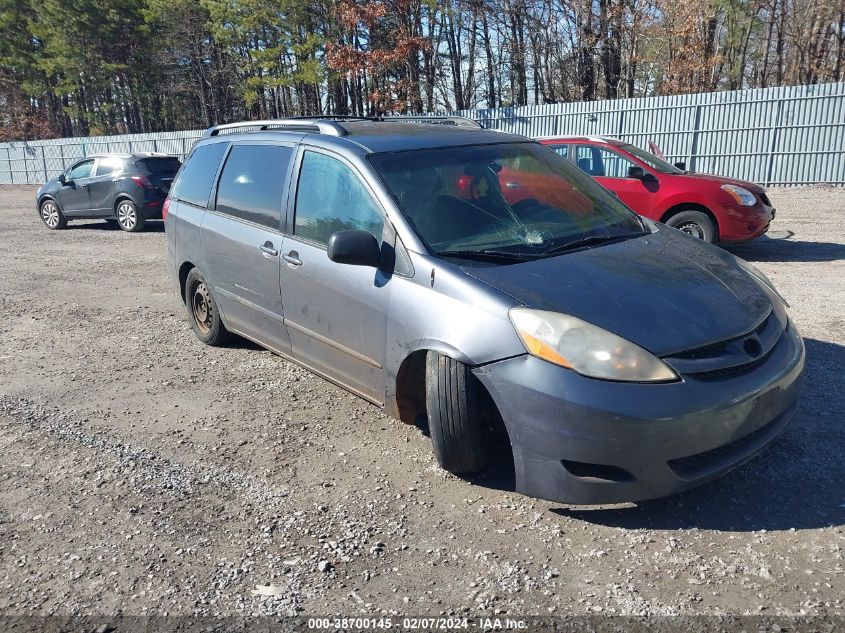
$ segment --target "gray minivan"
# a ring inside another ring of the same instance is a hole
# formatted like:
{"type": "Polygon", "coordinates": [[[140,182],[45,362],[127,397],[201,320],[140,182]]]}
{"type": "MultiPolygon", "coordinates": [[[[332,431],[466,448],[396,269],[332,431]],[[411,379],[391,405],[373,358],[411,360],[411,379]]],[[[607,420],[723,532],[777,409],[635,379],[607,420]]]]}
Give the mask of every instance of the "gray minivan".
{"type": "Polygon", "coordinates": [[[786,313],[787,305],[761,271],[726,252],[637,215],[576,167],[543,146],[522,137],[485,130],[460,118],[418,122],[316,118],[241,123],[212,127],[196,145],[180,171],[164,207],[169,272],[185,304],[197,338],[215,346],[233,332],[297,362],[410,423],[427,424],[439,464],[448,471],[467,475],[487,468],[495,434],[506,438],[513,455],[516,489],[524,494],[571,503],[602,503],[639,500],[675,493],[715,478],[751,458],[784,431],[795,409],[804,367],[804,343],[786,313]]]}

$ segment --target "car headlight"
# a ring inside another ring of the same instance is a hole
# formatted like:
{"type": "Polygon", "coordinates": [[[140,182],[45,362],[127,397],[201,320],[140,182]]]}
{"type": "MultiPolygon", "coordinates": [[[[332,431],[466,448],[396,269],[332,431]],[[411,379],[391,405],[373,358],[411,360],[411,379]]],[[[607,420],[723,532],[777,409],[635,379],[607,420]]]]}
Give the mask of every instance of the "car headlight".
{"type": "Polygon", "coordinates": [[[731,184],[725,184],[720,187],[735,199],[737,203],[743,206],[754,206],[756,203],[755,195],[747,189],[731,184]]]}
{"type": "Polygon", "coordinates": [[[632,382],[661,382],[677,380],[678,376],[664,363],[651,353],[625,339],[579,319],[560,313],[519,307],[509,310],[509,316],[527,351],[534,356],[575,371],[585,376],[609,380],[632,382]]]}
{"type": "Polygon", "coordinates": [[[773,283],[765,274],[752,264],[738,257],[735,257],[736,263],[758,281],[767,287],[789,308],[789,304],[783,297],[775,287],[773,283]]]}

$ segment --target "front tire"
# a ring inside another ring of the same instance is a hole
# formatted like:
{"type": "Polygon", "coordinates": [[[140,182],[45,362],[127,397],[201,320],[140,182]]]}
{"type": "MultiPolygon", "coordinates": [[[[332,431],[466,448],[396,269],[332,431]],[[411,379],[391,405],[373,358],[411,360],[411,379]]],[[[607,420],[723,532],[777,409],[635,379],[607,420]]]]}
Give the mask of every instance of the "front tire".
{"type": "Polygon", "coordinates": [[[702,240],[712,244],[716,243],[718,236],[716,227],[712,219],[706,214],[700,211],[690,210],[677,213],[668,219],[666,224],[671,227],[679,230],[691,236],[702,240]]]}
{"type": "Polygon", "coordinates": [[[64,229],[67,224],[67,220],[56,202],[52,198],[42,202],[39,208],[39,213],[42,220],[48,229],[55,230],[64,229]]]}
{"type": "Polygon", "coordinates": [[[426,360],[426,404],[429,430],[435,455],[442,468],[455,474],[468,474],[481,472],[486,468],[489,457],[489,447],[485,439],[482,410],[481,387],[476,378],[463,363],[435,352],[428,352],[426,360]]]}
{"type": "Polygon", "coordinates": [[[116,220],[121,229],[128,232],[137,232],[143,229],[145,222],[144,218],[140,216],[136,204],[130,200],[126,199],[122,199],[117,203],[116,210],[116,220]]]}
{"type": "Polygon", "coordinates": [[[189,272],[185,284],[185,300],[186,306],[194,333],[200,341],[210,346],[220,346],[229,338],[229,334],[222,322],[218,305],[211,292],[210,287],[198,269],[194,268],[189,272]]]}

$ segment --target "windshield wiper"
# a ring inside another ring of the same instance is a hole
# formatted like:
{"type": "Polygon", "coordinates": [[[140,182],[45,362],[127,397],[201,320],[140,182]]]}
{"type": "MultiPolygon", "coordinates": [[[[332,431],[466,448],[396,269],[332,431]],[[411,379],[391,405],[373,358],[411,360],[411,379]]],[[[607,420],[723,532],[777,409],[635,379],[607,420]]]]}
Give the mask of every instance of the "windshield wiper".
{"type": "Polygon", "coordinates": [[[560,253],[579,248],[592,246],[598,244],[604,244],[639,237],[651,234],[647,230],[640,232],[636,232],[612,235],[596,235],[579,238],[555,247],[549,249],[542,252],[541,255],[545,256],[560,253]]]}
{"type": "Polygon", "coordinates": [[[517,253],[484,249],[486,250],[447,250],[435,253],[439,256],[453,257],[486,261],[502,261],[523,262],[535,259],[538,256],[530,253],[517,253]]]}

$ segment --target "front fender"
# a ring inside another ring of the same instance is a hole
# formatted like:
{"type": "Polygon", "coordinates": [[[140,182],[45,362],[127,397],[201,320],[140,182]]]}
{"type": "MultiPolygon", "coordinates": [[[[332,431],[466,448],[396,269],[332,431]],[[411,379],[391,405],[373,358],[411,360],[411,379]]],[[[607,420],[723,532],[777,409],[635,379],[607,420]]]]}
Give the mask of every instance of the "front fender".
{"type": "Polygon", "coordinates": [[[443,264],[441,260],[413,254],[415,274],[413,278],[394,277],[392,282],[385,355],[386,405],[389,411],[396,410],[397,377],[404,362],[414,354],[424,351],[436,351],[472,367],[523,354],[525,349],[508,317],[508,310],[518,304],[515,299],[466,274],[457,267],[443,264]],[[434,285],[430,281],[432,268],[435,272],[434,285]]]}

